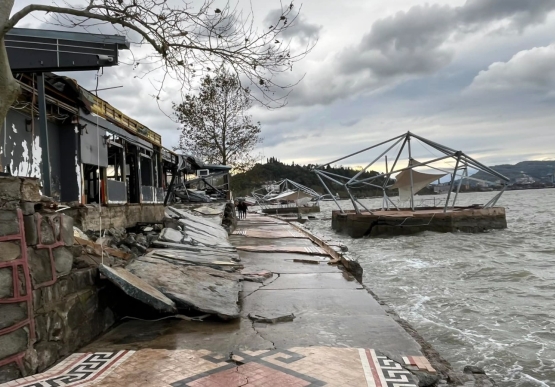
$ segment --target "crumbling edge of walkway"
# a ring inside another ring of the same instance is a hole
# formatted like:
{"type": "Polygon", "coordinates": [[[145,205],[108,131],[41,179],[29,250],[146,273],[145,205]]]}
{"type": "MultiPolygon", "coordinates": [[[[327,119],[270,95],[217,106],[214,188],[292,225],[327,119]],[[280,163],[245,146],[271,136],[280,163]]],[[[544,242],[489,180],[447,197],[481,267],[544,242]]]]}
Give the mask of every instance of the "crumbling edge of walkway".
{"type": "MultiPolygon", "coordinates": [[[[358,261],[352,259],[348,256],[344,254],[340,253],[330,246],[323,240],[306,229],[292,221],[293,222],[287,222],[292,226],[298,231],[302,233],[308,237],[312,242],[316,244],[329,254],[334,260],[329,263],[340,263],[355,277],[358,282],[362,284],[363,270],[358,261]]],[[[270,216],[278,219],[280,219],[274,216],[270,216]]]]}

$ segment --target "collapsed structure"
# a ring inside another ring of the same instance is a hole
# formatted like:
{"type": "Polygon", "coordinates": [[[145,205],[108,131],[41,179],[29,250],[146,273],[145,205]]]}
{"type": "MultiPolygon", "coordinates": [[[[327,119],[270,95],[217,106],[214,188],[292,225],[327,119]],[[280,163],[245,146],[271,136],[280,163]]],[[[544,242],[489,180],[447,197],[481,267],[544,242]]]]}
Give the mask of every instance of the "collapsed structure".
{"type": "Polygon", "coordinates": [[[305,213],[320,212],[319,201],[322,195],[310,188],[289,179],[284,179],[277,182],[267,183],[260,188],[252,192],[252,196],[257,204],[262,208],[262,212],[268,214],[305,213]]]}
{"type": "Polygon", "coordinates": [[[507,187],[508,178],[486,166],[464,153],[408,132],[324,164],[317,166],[314,170],[326,190],[335,202],[339,210],[332,213],[332,227],[336,230],[345,232],[354,237],[388,234],[394,235],[412,233],[428,230],[445,232],[456,231],[476,232],[491,229],[506,228],[505,209],[495,205],[507,187]],[[481,171],[497,180],[504,187],[483,205],[457,206],[456,203],[464,180],[479,180],[469,176],[469,169],[481,171]],[[442,206],[431,206],[424,201],[418,204],[416,194],[431,183],[449,175],[450,181],[447,196],[442,206]],[[370,162],[353,177],[340,176],[329,172],[325,167],[338,162],[344,162],[364,154],[372,154],[370,162]],[[378,209],[368,209],[350,190],[365,186],[381,190],[383,196],[382,207],[378,209]],[[354,210],[344,210],[333,195],[328,184],[337,185],[346,190],[354,210]],[[362,178],[360,176],[371,167],[382,162],[385,166],[385,172],[362,178]],[[414,157],[416,142],[432,156],[417,160],[414,157]],[[395,188],[398,192],[399,199],[397,205],[391,198],[389,192],[395,188]],[[393,155],[393,164],[389,168],[388,157],[393,155]]]}

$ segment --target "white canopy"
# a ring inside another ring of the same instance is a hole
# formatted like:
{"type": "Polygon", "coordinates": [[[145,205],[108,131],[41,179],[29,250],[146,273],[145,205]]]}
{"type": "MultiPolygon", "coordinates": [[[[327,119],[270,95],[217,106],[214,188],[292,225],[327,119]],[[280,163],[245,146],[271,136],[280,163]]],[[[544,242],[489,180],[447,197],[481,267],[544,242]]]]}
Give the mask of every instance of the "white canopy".
{"type": "MultiPolygon", "coordinates": [[[[396,183],[390,188],[397,188],[399,191],[399,201],[404,202],[410,200],[411,190],[411,174],[410,170],[405,170],[396,175],[396,183]]],[[[447,175],[447,173],[441,174],[430,174],[418,172],[413,169],[412,171],[413,193],[415,194],[424,188],[429,184],[447,175]]],[[[416,160],[412,160],[411,165],[416,165],[420,164],[416,160]]]]}
{"type": "Polygon", "coordinates": [[[304,198],[312,198],[312,196],[302,191],[295,191],[287,190],[272,198],[270,199],[273,201],[286,200],[291,201],[295,201],[304,198]]]}

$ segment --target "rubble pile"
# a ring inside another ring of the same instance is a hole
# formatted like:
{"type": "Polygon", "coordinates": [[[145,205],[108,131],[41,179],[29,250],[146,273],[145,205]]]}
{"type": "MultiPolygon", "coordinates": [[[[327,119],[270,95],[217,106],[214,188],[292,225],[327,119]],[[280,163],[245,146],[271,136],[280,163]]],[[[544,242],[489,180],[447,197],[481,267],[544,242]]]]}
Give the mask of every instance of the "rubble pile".
{"type": "Polygon", "coordinates": [[[129,233],[125,234],[118,230],[107,230],[108,237],[104,237],[103,243],[122,249],[124,245],[132,254],[145,253],[129,261],[124,269],[115,270],[101,266],[101,272],[129,295],[161,311],[167,311],[174,307],[181,313],[192,311],[213,314],[223,319],[239,318],[239,293],[242,289],[242,280],[251,280],[240,275],[242,267],[237,250],[229,243],[227,230],[221,226],[222,213],[203,210],[211,214],[206,217],[196,215],[187,210],[167,207],[166,216],[158,228],[146,226],[140,234],[129,233]],[[159,292],[170,300],[172,304],[160,302],[161,297],[153,292],[159,292]]]}

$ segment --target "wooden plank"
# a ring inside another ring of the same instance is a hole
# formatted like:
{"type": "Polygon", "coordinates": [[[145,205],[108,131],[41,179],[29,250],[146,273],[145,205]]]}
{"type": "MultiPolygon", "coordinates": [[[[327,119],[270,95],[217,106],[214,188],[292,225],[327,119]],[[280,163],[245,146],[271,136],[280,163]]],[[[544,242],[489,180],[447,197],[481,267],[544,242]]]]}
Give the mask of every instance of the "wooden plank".
{"type": "Polygon", "coordinates": [[[102,256],[102,251],[103,251],[110,255],[118,258],[128,260],[133,256],[131,254],[124,252],[120,250],[105,246],[102,246],[91,241],[78,237],[74,236],[74,239],[79,245],[91,247],[98,256],[102,256]]]}

